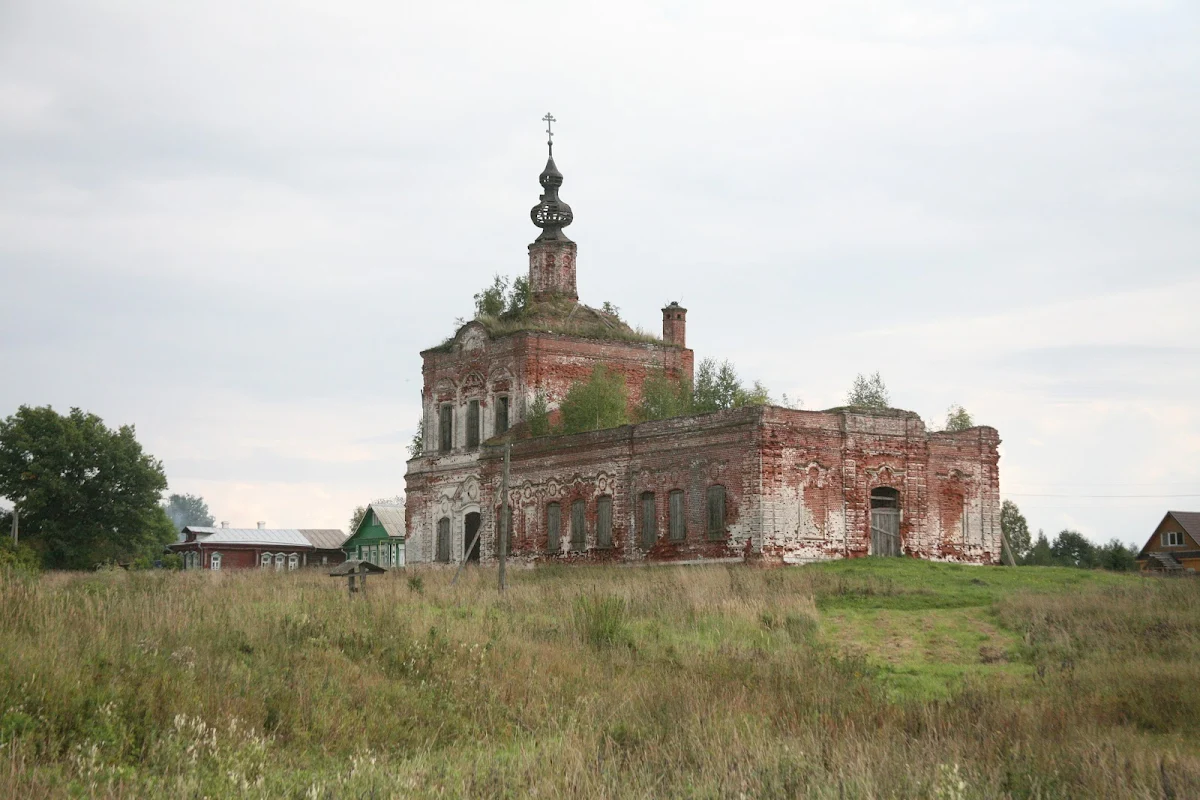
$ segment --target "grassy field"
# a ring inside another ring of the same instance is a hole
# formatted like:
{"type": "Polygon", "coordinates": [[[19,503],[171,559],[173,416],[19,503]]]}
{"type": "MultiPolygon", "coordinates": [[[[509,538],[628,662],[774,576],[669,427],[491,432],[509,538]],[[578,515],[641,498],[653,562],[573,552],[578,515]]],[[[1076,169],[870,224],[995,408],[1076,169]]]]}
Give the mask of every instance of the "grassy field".
{"type": "Polygon", "coordinates": [[[344,583],[313,573],[93,573],[0,578],[0,796],[307,797],[1102,797],[1200,797],[1200,583],[1049,568],[962,567],[900,559],[864,559],[799,568],[759,569],[740,566],[516,570],[506,596],[497,596],[494,570],[472,569],[452,588],[450,571],[409,569],[373,580],[368,599],[347,600],[344,583]]]}

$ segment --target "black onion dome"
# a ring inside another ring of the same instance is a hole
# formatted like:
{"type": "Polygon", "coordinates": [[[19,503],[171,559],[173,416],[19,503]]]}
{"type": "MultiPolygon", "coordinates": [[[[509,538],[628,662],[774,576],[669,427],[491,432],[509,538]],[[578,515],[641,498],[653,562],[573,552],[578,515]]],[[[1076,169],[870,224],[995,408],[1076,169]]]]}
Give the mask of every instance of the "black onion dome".
{"type": "Polygon", "coordinates": [[[561,229],[571,224],[573,220],[573,213],[569,205],[558,198],[558,190],[564,178],[557,168],[551,155],[539,177],[539,182],[544,190],[539,203],[531,209],[531,219],[536,226],[542,229],[542,233],[538,236],[538,240],[568,240],[561,229]]]}

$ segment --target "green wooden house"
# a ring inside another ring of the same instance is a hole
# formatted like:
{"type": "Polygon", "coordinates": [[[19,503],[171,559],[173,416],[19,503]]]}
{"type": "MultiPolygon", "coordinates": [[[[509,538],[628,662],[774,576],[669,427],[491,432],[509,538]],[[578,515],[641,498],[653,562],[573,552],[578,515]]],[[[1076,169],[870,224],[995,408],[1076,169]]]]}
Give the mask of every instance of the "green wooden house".
{"type": "Polygon", "coordinates": [[[347,558],[368,561],[382,567],[404,566],[405,562],[405,511],[403,505],[370,504],[357,527],[343,545],[347,558]]]}

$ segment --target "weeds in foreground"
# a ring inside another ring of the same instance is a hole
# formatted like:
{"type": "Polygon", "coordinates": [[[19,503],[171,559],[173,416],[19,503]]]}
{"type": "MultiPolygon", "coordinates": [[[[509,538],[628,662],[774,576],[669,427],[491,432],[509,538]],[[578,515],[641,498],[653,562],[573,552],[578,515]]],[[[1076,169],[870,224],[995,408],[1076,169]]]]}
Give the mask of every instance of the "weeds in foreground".
{"type": "Polygon", "coordinates": [[[505,595],[495,593],[495,572],[473,568],[453,587],[447,570],[412,570],[380,578],[367,598],[353,598],[322,575],[297,573],[136,573],[0,576],[0,796],[328,796],[849,797],[1183,797],[1200,795],[1198,629],[1200,590],[1195,582],[1061,575],[1078,570],[1003,570],[895,561],[779,570],[731,567],[514,571],[505,595]],[[821,616],[828,613],[919,613],[929,609],[976,609],[1015,641],[1003,658],[966,676],[942,699],[896,696],[886,689],[887,672],[870,653],[829,635],[821,616]]]}

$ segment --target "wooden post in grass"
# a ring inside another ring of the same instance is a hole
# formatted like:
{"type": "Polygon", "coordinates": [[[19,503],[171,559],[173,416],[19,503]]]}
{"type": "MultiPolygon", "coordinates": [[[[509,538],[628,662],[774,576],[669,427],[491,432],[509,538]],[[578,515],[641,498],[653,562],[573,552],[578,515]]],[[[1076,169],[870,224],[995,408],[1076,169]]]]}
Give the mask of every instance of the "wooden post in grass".
{"type": "Polygon", "coordinates": [[[511,443],[505,442],[501,489],[501,506],[499,530],[498,553],[499,560],[498,567],[498,589],[500,593],[504,593],[506,586],[506,559],[509,533],[508,524],[509,499],[508,495],[511,443]]]}
{"type": "Polygon", "coordinates": [[[367,576],[368,570],[365,562],[359,564],[359,577],[360,591],[363,598],[366,599],[367,576]]]}
{"type": "Polygon", "coordinates": [[[1007,539],[1007,538],[1002,529],[1001,528],[1002,548],[1002,552],[1007,552],[1009,558],[1010,566],[1016,567],[1015,557],[1012,548],[1007,539]]]}
{"type": "Polygon", "coordinates": [[[12,539],[14,547],[18,544],[19,520],[19,512],[15,504],[12,511],[12,530],[11,528],[12,539]]]}

